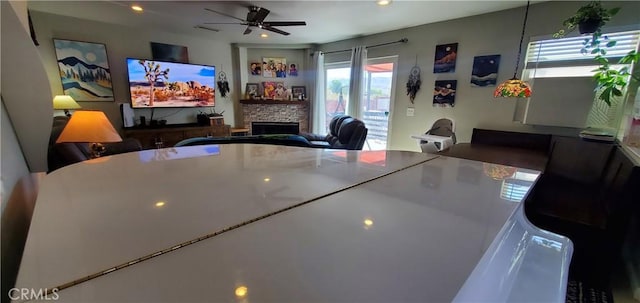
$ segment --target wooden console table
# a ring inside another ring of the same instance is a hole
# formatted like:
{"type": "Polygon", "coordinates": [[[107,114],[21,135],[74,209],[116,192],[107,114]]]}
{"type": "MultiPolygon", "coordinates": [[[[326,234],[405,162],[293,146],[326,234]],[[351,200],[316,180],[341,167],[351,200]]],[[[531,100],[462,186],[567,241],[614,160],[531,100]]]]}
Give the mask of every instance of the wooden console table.
{"type": "Polygon", "coordinates": [[[148,149],[174,146],[177,142],[188,138],[199,137],[223,137],[231,135],[229,125],[203,125],[205,126],[194,124],[179,124],[175,125],[168,125],[163,127],[153,128],[149,127],[141,128],[128,128],[123,131],[126,138],[134,138],[140,141],[143,149],[148,149]]]}

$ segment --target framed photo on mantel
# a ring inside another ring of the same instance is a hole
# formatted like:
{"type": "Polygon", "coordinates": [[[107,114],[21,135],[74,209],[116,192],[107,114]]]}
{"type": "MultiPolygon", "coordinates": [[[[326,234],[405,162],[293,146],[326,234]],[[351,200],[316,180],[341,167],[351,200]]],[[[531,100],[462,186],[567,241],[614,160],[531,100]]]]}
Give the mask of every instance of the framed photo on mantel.
{"type": "Polygon", "coordinates": [[[296,100],[305,100],[306,98],[306,87],[304,86],[292,86],[292,91],[293,99],[296,100]]]}

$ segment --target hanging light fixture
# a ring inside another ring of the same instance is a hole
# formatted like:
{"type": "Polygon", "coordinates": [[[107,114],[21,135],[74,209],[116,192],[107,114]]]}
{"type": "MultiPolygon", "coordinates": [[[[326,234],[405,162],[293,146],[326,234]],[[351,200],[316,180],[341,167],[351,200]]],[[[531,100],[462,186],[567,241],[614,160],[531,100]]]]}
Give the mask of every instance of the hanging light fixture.
{"type": "Polygon", "coordinates": [[[494,97],[514,97],[518,98],[523,97],[530,97],[532,91],[529,84],[517,78],[517,74],[521,56],[522,49],[522,45],[524,37],[528,14],[529,8],[529,0],[527,3],[523,25],[520,39],[520,43],[517,57],[515,70],[512,78],[502,83],[498,86],[494,92],[494,97]]]}

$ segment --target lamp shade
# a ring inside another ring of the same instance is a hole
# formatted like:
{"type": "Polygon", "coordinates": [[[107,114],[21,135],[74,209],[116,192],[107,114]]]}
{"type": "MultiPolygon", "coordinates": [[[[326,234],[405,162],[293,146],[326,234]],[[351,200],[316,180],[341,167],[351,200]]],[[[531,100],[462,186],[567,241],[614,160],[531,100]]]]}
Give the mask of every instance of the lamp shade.
{"type": "Polygon", "coordinates": [[[66,95],[58,95],[54,97],[53,102],[53,108],[57,110],[73,109],[77,109],[82,107],[70,96],[66,95]]]}
{"type": "Polygon", "coordinates": [[[87,143],[95,143],[118,142],[123,140],[102,111],[76,111],[69,121],[56,141],[56,143],[68,142],[87,143]]]}
{"type": "Polygon", "coordinates": [[[498,86],[494,92],[494,97],[510,97],[525,98],[530,97],[532,92],[531,88],[528,83],[525,82],[516,78],[513,78],[502,83],[498,86]]]}
{"type": "Polygon", "coordinates": [[[530,97],[532,92],[531,86],[527,83],[521,80],[516,77],[520,61],[522,50],[523,40],[524,38],[527,21],[530,4],[530,1],[527,2],[524,19],[519,45],[514,73],[512,78],[502,83],[495,89],[494,93],[494,97],[513,97],[517,98],[530,97]]]}

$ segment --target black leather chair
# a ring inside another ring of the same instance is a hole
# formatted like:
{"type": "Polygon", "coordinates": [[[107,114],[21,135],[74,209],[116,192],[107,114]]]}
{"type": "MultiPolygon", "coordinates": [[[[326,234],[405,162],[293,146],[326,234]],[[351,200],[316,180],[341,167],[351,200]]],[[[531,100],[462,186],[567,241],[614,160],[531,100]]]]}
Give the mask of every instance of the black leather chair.
{"type": "Polygon", "coordinates": [[[329,126],[330,133],[324,136],[315,134],[300,134],[311,142],[312,147],[316,147],[336,149],[358,150],[362,150],[368,131],[364,123],[360,120],[347,115],[338,115],[331,119],[329,126]]]}
{"type": "MultiPolygon", "coordinates": [[[[69,118],[65,116],[54,116],[53,125],[48,147],[48,170],[51,172],[59,168],[75,163],[91,159],[91,150],[88,143],[56,143],[56,141],[69,121],[69,118]]],[[[134,151],[138,151],[142,150],[142,146],[138,140],[131,138],[126,138],[121,142],[103,144],[105,148],[103,155],[105,156],[134,151]]]]}

